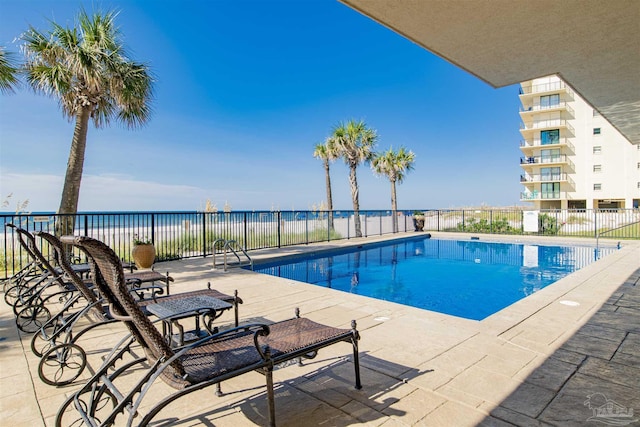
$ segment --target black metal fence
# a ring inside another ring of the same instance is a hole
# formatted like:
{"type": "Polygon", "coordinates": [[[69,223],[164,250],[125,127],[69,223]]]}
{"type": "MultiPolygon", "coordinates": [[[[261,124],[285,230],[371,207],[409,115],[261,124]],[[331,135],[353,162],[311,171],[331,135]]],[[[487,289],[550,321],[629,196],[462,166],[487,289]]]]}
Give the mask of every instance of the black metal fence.
{"type": "MultiPolygon", "coordinates": [[[[155,244],[157,261],[212,255],[213,244],[217,239],[234,240],[247,250],[288,246],[356,237],[353,211],[332,211],[333,227],[328,227],[331,222],[329,213],[320,211],[240,211],[236,212],[139,212],[83,213],[73,216],[73,234],[90,236],[101,240],[110,246],[124,261],[130,261],[134,238],[149,239],[155,244]]],[[[640,239],[640,209],[616,210],[564,210],[539,212],[537,232],[525,232],[525,211],[517,209],[494,210],[482,209],[478,210],[421,210],[424,214],[424,231],[444,231],[501,234],[528,234],[553,236],[596,237],[620,239],[640,239]]],[[[7,277],[22,267],[28,259],[11,230],[3,225],[0,246],[0,277],[7,277]]],[[[55,233],[56,225],[67,221],[71,216],[51,214],[0,215],[3,224],[12,223],[29,231],[44,231],[55,233]]],[[[393,211],[366,210],[359,212],[363,237],[394,233],[393,211]]],[[[414,211],[397,211],[397,232],[414,231],[414,211]]]]}

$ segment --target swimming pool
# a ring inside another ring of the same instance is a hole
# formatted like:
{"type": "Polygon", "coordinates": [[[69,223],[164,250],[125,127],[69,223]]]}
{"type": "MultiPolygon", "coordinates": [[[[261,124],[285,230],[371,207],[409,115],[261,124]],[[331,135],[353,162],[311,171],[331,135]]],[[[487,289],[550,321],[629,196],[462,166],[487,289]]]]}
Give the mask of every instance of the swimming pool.
{"type": "Polygon", "coordinates": [[[567,275],[612,252],[615,248],[596,248],[583,246],[551,246],[434,239],[424,238],[413,238],[398,242],[374,244],[352,249],[329,252],[271,263],[255,264],[254,271],[304,282],[333,289],[475,320],[480,320],[543,288],[567,275]]]}

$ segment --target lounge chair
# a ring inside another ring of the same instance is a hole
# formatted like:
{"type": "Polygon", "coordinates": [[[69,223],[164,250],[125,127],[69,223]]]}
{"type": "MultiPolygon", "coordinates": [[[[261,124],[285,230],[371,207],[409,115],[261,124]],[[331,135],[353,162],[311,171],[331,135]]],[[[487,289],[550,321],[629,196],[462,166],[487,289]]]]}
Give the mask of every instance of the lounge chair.
{"type": "MultiPolygon", "coordinates": [[[[31,339],[31,351],[41,359],[38,366],[39,376],[44,383],[59,386],[71,383],[82,373],[86,365],[86,353],[77,343],[83,335],[97,327],[117,321],[113,316],[98,292],[94,292],[92,280],[88,287],[87,281],[80,278],[69,262],[64,250],[62,242],[56,237],[46,232],[37,232],[34,234],[47,242],[53,250],[65,276],[80,292],[71,298],[59,312],[40,327],[31,339]],[[87,325],[78,326],[78,321],[89,316],[92,321],[87,325]],[[74,306],[81,306],[80,310],[70,311],[74,306]]],[[[170,295],[162,295],[164,289],[154,289],[157,287],[131,288],[131,274],[125,274],[125,281],[127,290],[146,315],[150,315],[145,308],[150,304],[162,301],[175,301],[194,296],[209,296],[229,303],[235,310],[234,318],[237,326],[238,312],[238,304],[243,303],[236,293],[231,296],[210,288],[210,283],[207,289],[170,295]],[[143,290],[145,295],[151,295],[149,299],[139,300],[139,296],[143,290]]],[[[210,334],[214,332],[213,321],[220,315],[222,311],[205,309],[203,314],[207,319],[204,324],[210,334]]]]}
{"type": "MultiPolygon", "coordinates": [[[[57,256],[67,257],[63,252],[54,251],[53,262],[59,267],[53,267],[49,259],[40,251],[32,234],[26,230],[12,224],[8,224],[18,236],[18,241],[22,247],[32,259],[34,270],[41,272],[8,288],[5,294],[5,301],[13,307],[17,327],[23,332],[32,333],[41,328],[51,317],[50,305],[66,304],[63,310],[68,311],[72,306],[67,304],[78,299],[73,297],[79,290],[89,302],[90,295],[85,290],[86,286],[80,289],[68,278],[64,277],[64,272],[60,266],[61,261],[57,256]]],[[[148,292],[152,292],[151,297],[165,292],[169,294],[169,283],[174,279],[167,274],[163,275],[155,271],[145,271],[128,273],[126,277],[132,289],[135,290],[141,300],[149,298],[148,292]],[[141,287],[143,283],[153,283],[157,281],[164,282],[165,289],[154,286],[141,287]]],[[[74,272],[82,274],[90,272],[88,263],[68,265],[74,272]]],[[[91,285],[91,280],[84,282],[87,287],[91,285]]]]}
{"type": "MultiPolygon", "coordinates": [[[[40,275],[42,272],[36,259],[30,253],[30,249],[25,249],[29,255],[29,259],[27,263],[23,265],[20,269],[11,276],[2,280],[2,291],[6,294],[9,289],[22,284],[40,275]]],[[[4,228],[11,228],[12,230],[16,228],[15,224],[7,223],[4,228]]],[[[8,304],[13,305],[13,301],[7,301],[8,304]]],[[[24,248],[21,241],[20,246],[24,248]]],[[[19,287],[15,289],[21,288],[19,287]]]]}
{"type": "Polygon", "coordinates": [[[69,425],[79,419],[88,425],[132,425],[145,426],[168,404],[189,393],[216,384],[218,394],[220,382],[253,371],[258,371],[266,376],[269,426],[275,426],[275,412],[272,371],[275,365],[290,360],[315,357],[319,349],[343,341],[351,344],[355,369],[355,388],[361,389],[359,370],[358,345],[359,335],[353,320],[351,329],[340,329],[324,325],[299,317],[271,324],[248,324],[215,334],[176,350],[171,348],[154,325],[143,313],[127,291],[122,268],[115,253],[100,241],[87,237],[65,236],[61,241],[83,248],[90,256],[90,262],[97,287],[109,302],[116,317],[124,321],[132,335],[123,339],[92,378],[62,404],[56,418],[56,426],[69,425]],[[135,385],[127,390],[118,390],[114,386],[120,374],[136,369],[143,369],[150,366],[135,385]],[[177,390],[163,399],[153,402],[142,402],[158,378],[177,390]],[[146,356],[127,363],[120,358],[135,341],[143,347],[146,356]],[[142,408],[148,408],[147,414],[141,414],[142,408]],[[119,368],[116,363],[124,363],[119,368]]]}
{"type": "MultiPolygon", "coordinates": [[[[48,305],[63,303],[69,300],[77,290],[71,283],[63,278],[62,271],[53,267],[48,258],[43,255],[37,246],[33,235],[27,231],[12,224],[6,225],[14,229],[18,236],[18,241],[22,247],[31,257],[34,267],[39,273],[26,280],[19,282],[5,291],[5,301],[12,306],[16,317],[15,321],[19,329],[25,332],[31,333],[40,328],[51,316],[48,305]]],[[[84,271],[88,271],[88,264],[85,264],[84,271]]]]}

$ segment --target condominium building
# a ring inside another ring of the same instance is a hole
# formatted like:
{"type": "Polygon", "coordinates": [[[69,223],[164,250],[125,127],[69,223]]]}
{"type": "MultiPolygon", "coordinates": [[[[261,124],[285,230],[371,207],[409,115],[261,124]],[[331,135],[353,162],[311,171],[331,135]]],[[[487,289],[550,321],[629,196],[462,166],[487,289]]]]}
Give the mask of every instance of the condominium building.
{"type": "Polygon", "coordinates": [[[522,105],[520,113],[522,121],[521,129],[522,139],[520,146],[523,156],[519,159],[523,171],[520,180],[524,188],[519,200],[533,203],[536,209],[638,208],[640,204],[640,144],[632,144],[557,75],[521,82],[520,99],[522,105]]]}

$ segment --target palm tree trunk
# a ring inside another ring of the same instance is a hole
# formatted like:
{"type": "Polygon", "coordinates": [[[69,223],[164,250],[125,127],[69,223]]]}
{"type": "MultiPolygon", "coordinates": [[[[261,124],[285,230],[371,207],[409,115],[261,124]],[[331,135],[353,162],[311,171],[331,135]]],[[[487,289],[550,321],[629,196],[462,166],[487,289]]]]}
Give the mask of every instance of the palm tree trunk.
{"type": "Polygon", "coordinates": [[[362,237],[361,225],[360,221],[359,210],[359,190],[357,181],[356,170],[357,165],[352,164],[350,167],[350,172],[349,179],[350,183],[354,214],[355,237],[362,237]]]}
{"type": "Polygon", "coordinates": [[[85,154],[88,125],[91,111],[91,107],[85,107],[80,110],[77,115],[73,137],[69,155],[65,179],[58,214],[63,214],[60,219],[56,227],[56,234],[60,235],[73,233],[79,198],[80,187],[83,170],[83,166],[85,154]]]}
{"type": "Polygon", "coordinates": [[[398,228],[397,207],[396,186],[396,182],[394,181],[390,181],[391,183],[391,194],[392,216],[392,220],[393,232],[396,233],[398,232],[398,228]]]}
{"type": "Polygon", "coordinates": [[[331,189],[330,168],[328,160],[325,160],[326,184],[328,216],[328,226],[330,231],[334,229],[333,218],[332,192],[331,189]]]}

